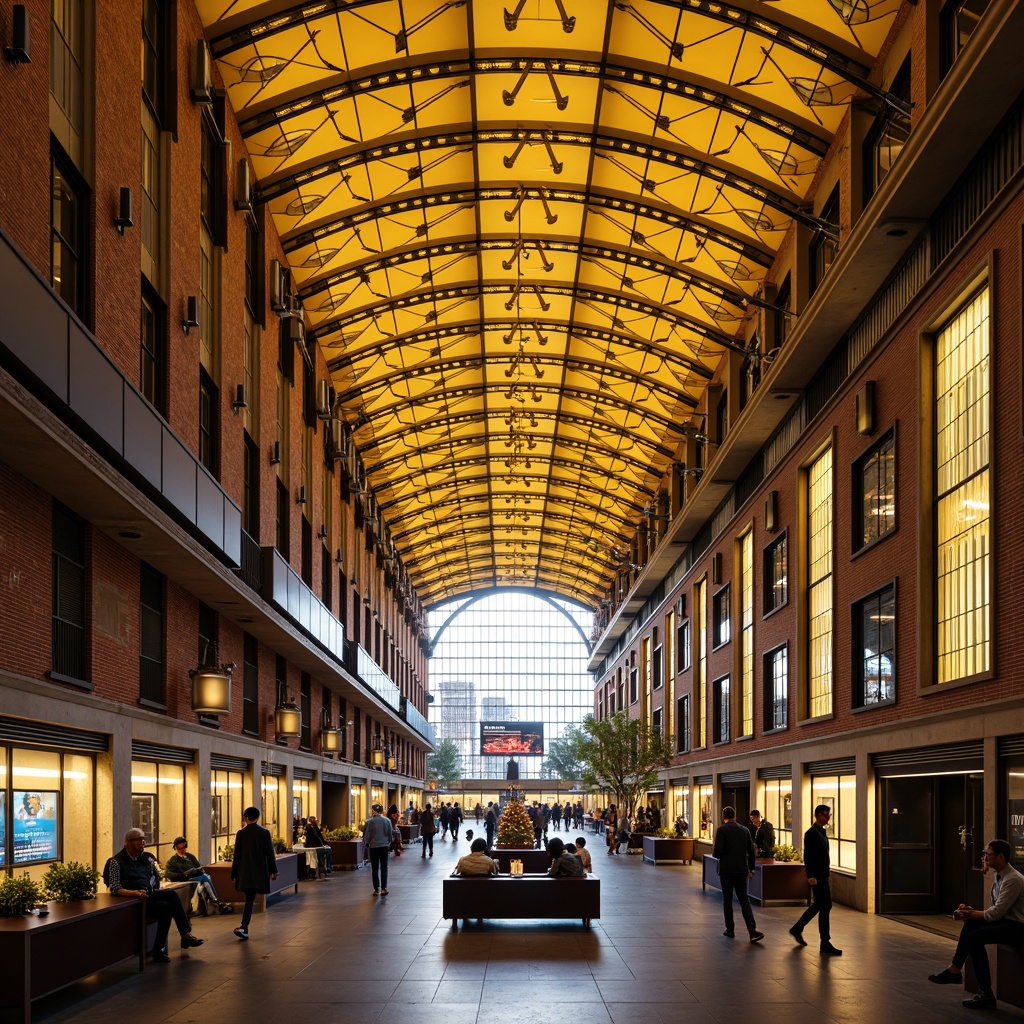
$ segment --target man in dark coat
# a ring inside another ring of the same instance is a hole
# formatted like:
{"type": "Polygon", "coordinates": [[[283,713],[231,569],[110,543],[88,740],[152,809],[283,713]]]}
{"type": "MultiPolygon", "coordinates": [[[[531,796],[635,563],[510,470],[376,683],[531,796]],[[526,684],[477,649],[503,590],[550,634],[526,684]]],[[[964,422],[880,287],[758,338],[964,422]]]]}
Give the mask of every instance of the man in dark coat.
{"type": "Polygon", "coordinates": [[[766,819],[762,817],[758,808],[750,811],[750,830],[758,858],[767,859],[774,857],[775,837],[774,826],[766,819]]]}
{"type": "Polygon", "coordinates": [[[723,896],[723,905],[726,928],[724,934],[729,938],[735,937],[732,899],[734,890],[752,942],[757,942],[765,937],[758,929],[749,901],[747,886],[748,880],[753,874],[755,862],[755,851],[750,832],[735,821],[736,811],[732,806],[726,806],[723,810],[724,823],[716,832],[714,841],[713,854],[718,860],[718,868],[723,896]]]}
{"type": "Polygon", "coordinates": [[[259,824],[260,810],[250,806],[242,813],[246,824],[236,835],[231,874],[236,890],[245,894],[245,903],[240,926],[233,933],[243,941],[248,939],[248,929],[257,893],[269,894],[271,881],[277,878],[276,855],[271,832],[259,824]]]}
{"type": "Polygon", "coordinates": [[[831,810],[826,804],[816,806],[814,824],[804,833],[803,852],[805,871],[812,891],[813,903],[789,931],[799,945],[807,945],[801,934],[805,926],[817,915],[820,941],[820,951],[823,956],[841,956],[843,951],[831,945],[829,921],[832,902],[830,892],[830,860],[829,841],[825,830],[831,816],[831,810]]]}

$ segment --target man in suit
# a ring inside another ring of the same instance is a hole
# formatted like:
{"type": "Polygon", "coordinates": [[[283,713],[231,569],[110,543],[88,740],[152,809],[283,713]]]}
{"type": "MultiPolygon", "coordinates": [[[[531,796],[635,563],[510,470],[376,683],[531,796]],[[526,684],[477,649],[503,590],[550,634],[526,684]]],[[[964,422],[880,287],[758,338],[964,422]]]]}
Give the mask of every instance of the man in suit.
{"type": "Polygon", "coordinates": [[[718,868],[723,896],[723,905],[726,928],[723,935],[730,938],[734,937],[733,892],[735,892],[752,944],[764,938],[763,933],[757,930],[756,923],[749,901],[747,886],[748,880],[753,874],[756,853],[749,830],[735,822],[736,812],[733,807],[727,806],[722,810],[724,822],[715,833],[713,854],[718,860],[718,868]]]}
{"type": "Polygon", "coordinates": [[[245,893],[245,902],[240,926],[234,930],[234,934],[243,941],[248,939],[248,927],[252,915],[256,893],[269,894],[271,881],[277,878],[276,855],[271,832],[259,824],[260,810],[251,806],[242,813],[246,824],[236,835],[231,871],[236,891],[245,893]]]}
{"type": "Polygon", "coordinates": [[[833,946],[830,940],[829,920],[832,903],[830,891],[830,859],[829,842],[826,830],[832,811],[826,804],[816,806],[814,824],[805,832],[803,843],[803,852],[805,871],[812,891],[813,903],[789,931],[799,945],[807,945],[802,933],[805,926],[817,915],[820,941],[821,956],[842,956],[842,950],[833,946]]]}

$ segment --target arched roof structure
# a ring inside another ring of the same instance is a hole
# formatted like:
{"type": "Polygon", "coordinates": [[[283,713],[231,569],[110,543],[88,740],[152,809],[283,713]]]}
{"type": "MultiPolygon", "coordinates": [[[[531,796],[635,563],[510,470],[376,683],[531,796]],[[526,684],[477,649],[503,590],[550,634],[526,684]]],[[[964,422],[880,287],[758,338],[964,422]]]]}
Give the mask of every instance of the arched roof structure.
{"type": "Polygon", "coordinates": [[[197,0],[209,43],[256,170],[256,201],[265,205],[283,239],[295,301],[328,361],[337,404],[363,467],[358,484],[373,494],[405,577],[427,606],[484,588],[508,585],[561,593],[596,608],[612,583],[685,434],[703,429],[695,411],[727,352],[762,362],[751,318],[764,301],[766,275],[794,222],[836,237],[839,227],[813,215],[811,201],[819,165],[855,96],[883,105],[896,103],[866,78],[900,6],[899,0],[506,0],[197,0]]]}

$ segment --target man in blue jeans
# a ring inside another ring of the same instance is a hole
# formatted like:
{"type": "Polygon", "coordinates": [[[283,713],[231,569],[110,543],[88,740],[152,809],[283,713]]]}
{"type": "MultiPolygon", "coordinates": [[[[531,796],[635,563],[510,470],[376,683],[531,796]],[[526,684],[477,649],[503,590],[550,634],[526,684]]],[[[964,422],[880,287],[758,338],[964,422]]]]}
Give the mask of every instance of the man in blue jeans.
{"type": "Polygon", "coordinates": [[[956,949],[949,966],[939,973],[928,977],[935,984],[963,984],[962,968],[970,955],[979,989],[978,993],[962,1003],[965,1008],[994,1009],[998,1006],[991,985],[991,973],[986,946],[999,943],[1014,945],[1024,944],[1024,876],[1011,865],[1012,847],[1006,840],[992,839],[982,854],[987,871],[992,870],[995,875],[991,891],[992,906],[982,912],[962,903],[952,915],[963,922],[956,949]]]}
{"type": "Polygon", "coordinates": [[[391,820],[383,815],[383,807],[379,804],[372,804],[372,816],[365,822],[363,840],[371,865],[374,895],[387,895],[388,867],[388,857],[393,838],[393,830],[391,820]]]}

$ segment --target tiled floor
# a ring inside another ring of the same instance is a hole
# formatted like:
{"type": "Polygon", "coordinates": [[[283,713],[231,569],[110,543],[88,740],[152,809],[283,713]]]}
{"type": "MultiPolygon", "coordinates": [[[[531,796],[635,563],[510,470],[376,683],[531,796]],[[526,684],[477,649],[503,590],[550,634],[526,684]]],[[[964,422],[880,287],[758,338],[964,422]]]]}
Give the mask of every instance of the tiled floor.
{"type": "MultiPolygon", "coordinates": [[[[800,913],[798,907],[754,908],[765,942],[751,946],[741,926],[736,940],[724,938],[720,893],[701,890],[699,865],[652,867],[636,856],[606,857],[598,841],[592,843],[596,871],[602,882],[602,916],[590,932],[568,922],[490,922],[453,933],[441,916],[441,881],[468,846],[464,840],[456,844],[436,842],[434,859],[421,860],[417,846],[390,864],[389,896],[374,898],[368,868],[301,885],[299,891],[254,918],[248,943],[231,935],[238,917],[198,919],[194,930],[209,941],[189,956],[173,948],[171,965],[150,965],[140,976],[127,964],[33,1005],[33,1022],[155,1022],[407,1024],[434,1014],[445,1024],[534,1024],[559,1020],[563,1024],[735,1024],[740,1020],[769,1024],[826,1024],[830,1022],[919,1024],[971,1020],[982,1014],[961,1008],[961,990],[929,984],[927,975],[949,963],[951,940],[901,923],[836,907],[832,919],[833,941],[845,950],[842,959],[821,960],[812,934],[807,948],[796,947],[786,931],[800,913]]],[[[1020,1021],[1022,1011],[1000,1008],[986,1018],[1020,1021]]]]}

